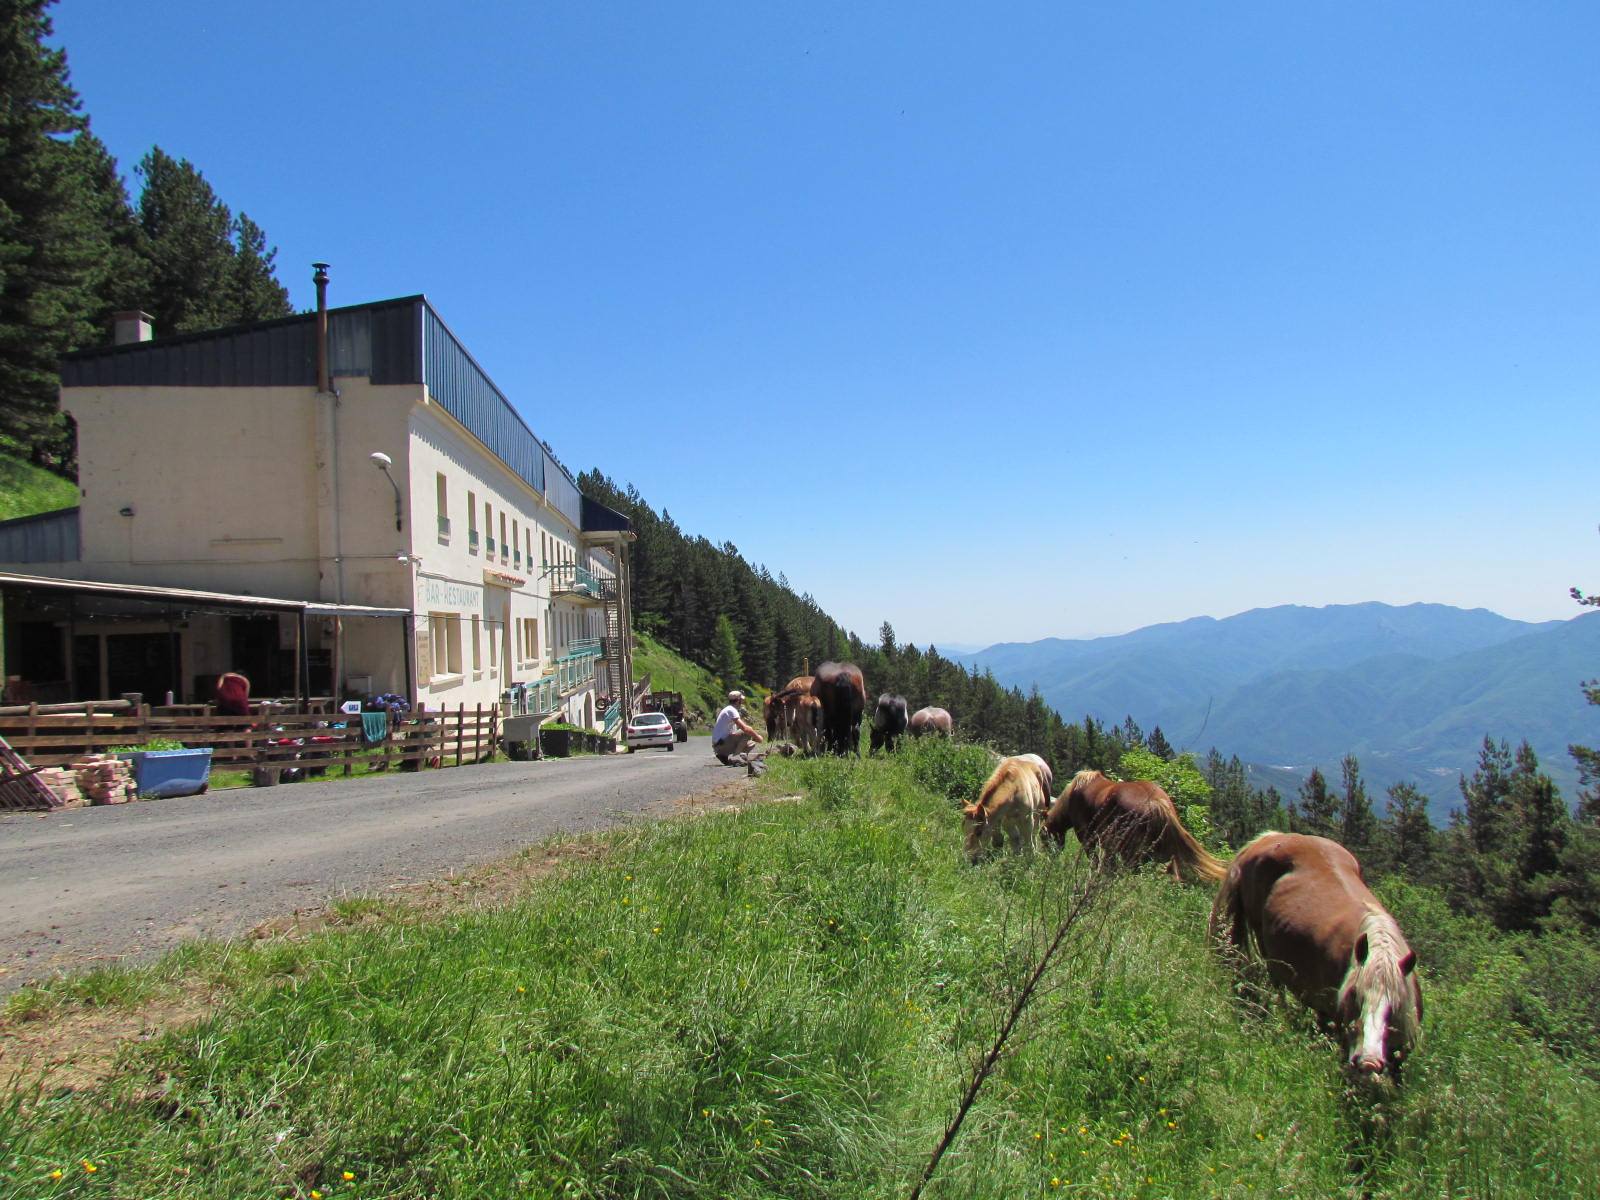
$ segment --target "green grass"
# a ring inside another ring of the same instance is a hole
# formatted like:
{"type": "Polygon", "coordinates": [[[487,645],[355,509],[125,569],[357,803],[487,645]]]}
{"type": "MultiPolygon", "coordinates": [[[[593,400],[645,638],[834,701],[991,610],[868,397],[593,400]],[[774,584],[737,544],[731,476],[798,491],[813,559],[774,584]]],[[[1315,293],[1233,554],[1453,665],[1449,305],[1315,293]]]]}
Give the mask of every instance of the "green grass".
{"type": "Polygon", "coordinates": [[[0,520],[37,514],[74,506],[79,502],[78,489],[73,482],[13,456],[0,454],[0,520]]]}
{"type": "Polygon", "coordinates": [[[706,725],[725,702],[725,690],[714,676],[704,668],[686,659],[647,634],[637,634],[634,661],[634,676],[641,678],[648,673],[653,691],[675,691],[683,694],[692,724],[706,725]]]}
{"type": "MultiPolygon", "coordinates": [[[[39,1196],[415,1197],[583,1196],[902,1197],[934,1145],[1028,955],[1083,875],[1077,852],[967,866],[960,853],[956,798],[983,769],[981,751],[933,740],[886,761],[775,760],[762,784],[791,801],[606,834],[607,854],[573,863],[513,906],[422,923],[386,918],[382,904],[359,896],[340,902],[345,927],[299,941],[193,946],[133,977],[127,996],[206,983],[225,990],[215,1014],[201,1025],[126,1050],[120,1075],[96,1090],[23,1096],[0,1116],[0,1193],[39,1196]]],[[[1334,1050],[1287,1004],[1242,1013],[1202,936],[1210,894],[1151,873],[1122,877],[1077,933],[927,1193],[931,1197],[1575,1196],[1600,1193],[1600,1093],[1592,1079],[1500,1018],[1512,972],[1488,942],[1456,946],[1428,979],[1427,1035],[1402,1091],[1374,1100],[1345,1090],[1334,1050]]],[[[102,1002],[118,989],[103,982],[88,990],[102,1002]]],[[[1418,929],[1444,918],[1416,909],[1418,929]]],[[[62,992],[57,1007],[91,1002],[62,992]]]]}

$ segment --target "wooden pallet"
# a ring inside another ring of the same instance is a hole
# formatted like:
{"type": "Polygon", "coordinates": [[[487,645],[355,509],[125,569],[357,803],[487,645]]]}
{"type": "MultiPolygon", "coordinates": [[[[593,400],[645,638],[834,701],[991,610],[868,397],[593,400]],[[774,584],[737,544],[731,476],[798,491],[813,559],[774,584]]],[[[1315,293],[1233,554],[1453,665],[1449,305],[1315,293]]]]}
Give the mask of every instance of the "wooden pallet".
{"type": "Polygon", "coordinates": [[[49,811],[58,806],[58,799],[38,777],[38,772],[45,768],[31,766],[0,736],[0,811],[49,811]]]}

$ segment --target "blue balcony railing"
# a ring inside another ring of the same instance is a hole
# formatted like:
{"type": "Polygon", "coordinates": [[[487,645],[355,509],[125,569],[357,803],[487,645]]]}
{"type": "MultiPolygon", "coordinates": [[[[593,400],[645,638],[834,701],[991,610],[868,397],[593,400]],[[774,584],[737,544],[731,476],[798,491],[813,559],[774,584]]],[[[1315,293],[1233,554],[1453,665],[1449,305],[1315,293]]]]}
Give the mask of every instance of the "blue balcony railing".
{"type": "Polygon", "coordinates": [[[580,564],[558,564],[548,569],[552,594],[603,599],[608,589],[615,587],[613,579],[598,575],[580,564]]]}

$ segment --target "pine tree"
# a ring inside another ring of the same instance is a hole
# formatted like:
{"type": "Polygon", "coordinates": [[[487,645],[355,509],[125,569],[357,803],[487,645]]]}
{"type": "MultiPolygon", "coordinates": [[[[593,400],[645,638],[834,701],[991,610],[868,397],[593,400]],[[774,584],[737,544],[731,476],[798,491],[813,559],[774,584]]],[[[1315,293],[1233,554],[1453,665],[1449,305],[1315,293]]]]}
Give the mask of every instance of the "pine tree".
{"type": "Polygon", "coordinates": [[[1314,767],[1300,788],[1295,831],[1308,834],[1337,840],[1339,833],[1340,802],[1328,789],[1326,780],[1320,770],[1314,767]]]}
{"type": "Polygon", "coordinates": [[[1401,782],[1389,787],[1387,812],[1381,826],[1380,841],[1384,850],[1382,860],[1388,868],[1416,882],[1427,882],[1431,880],[1437,834],[1427,812],[1427,799],[1413,784],[1401,782]]]}
{"type": "Polygon", "coordinates": [[[1375,841],[1378,823],[1360,775],[1359,763],[1354,755],[1346,755],[1341,764],[1342,781],[1340,802],[1339,841],[1359,859],[1364,859],[1375,841]]]}
{"type": "Polygon", "coordinates": [[[1176,757],[1176,753],[1158,724],[1152,730],[1147,740],[1147,748],[1159,757],[1166,761],[1171,761],[1176,757]]]}
{"type": "Polygon", "coordinates": [[[736,635],[732,622],[725,613],[717,617],[714,627],[707,664],[712,673],[716,675],[725,689],[732,689],[738,686],[744,675],[744,665],[740,654],[736,635]]]}
{"type": "Polygon", "coordinates": [[[276,248],[267,249],[265,233],[242,211],[232,225],[238,242],[229,269],[228,306],[231,311],[226,316],[224,324],[245,323],[290,316],[292,312],[287,290],[275,277],[276,248]]]}
{"type": "Polygon", "coordinates": [[[83,200],[84,179],[69,139],[87,128],[77,94],[70,85],[65,52],[44,45],[53,28],[45,11],[51,0],[0,0],[0,441],[29,454],[59,435],[56,368],[59,357],[88,338],[97,240],[83,200]]]}
{"type": "Polygon", "coordinates": [[[236,297],[234,287],[233,217],[202,175],[188,160],[175,160],[157,146],[147,153],[136,169],[144,181],[139,203],[139,219],[148,244],[151,294],[147,307],[155,319],[158,335],[222,327],[230,323],[236,297]]]}

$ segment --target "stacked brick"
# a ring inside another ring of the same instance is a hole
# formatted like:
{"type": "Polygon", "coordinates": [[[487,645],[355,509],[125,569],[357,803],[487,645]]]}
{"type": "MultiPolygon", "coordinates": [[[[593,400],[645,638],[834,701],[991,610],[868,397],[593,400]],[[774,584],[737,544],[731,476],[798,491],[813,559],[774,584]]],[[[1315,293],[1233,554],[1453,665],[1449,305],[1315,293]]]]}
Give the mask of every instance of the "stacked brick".
{"type": "Polygon", "coordinates": [[[76,808],[83,805],[120,805],[134,799],[133,765],[105,754],[90,754],[82,758],[67,768],[58,765],[37,774],[63,808],[76,808]]]}
{"type": "Polygon", "coordinates": [[[46,787],[53,797],[53,806],[59,808],[75,808],[85,806],[88,802],[78,785],[76,776],[72,769],[57,767],[44,769],[38,772],[36,778],[46,787]]]}

